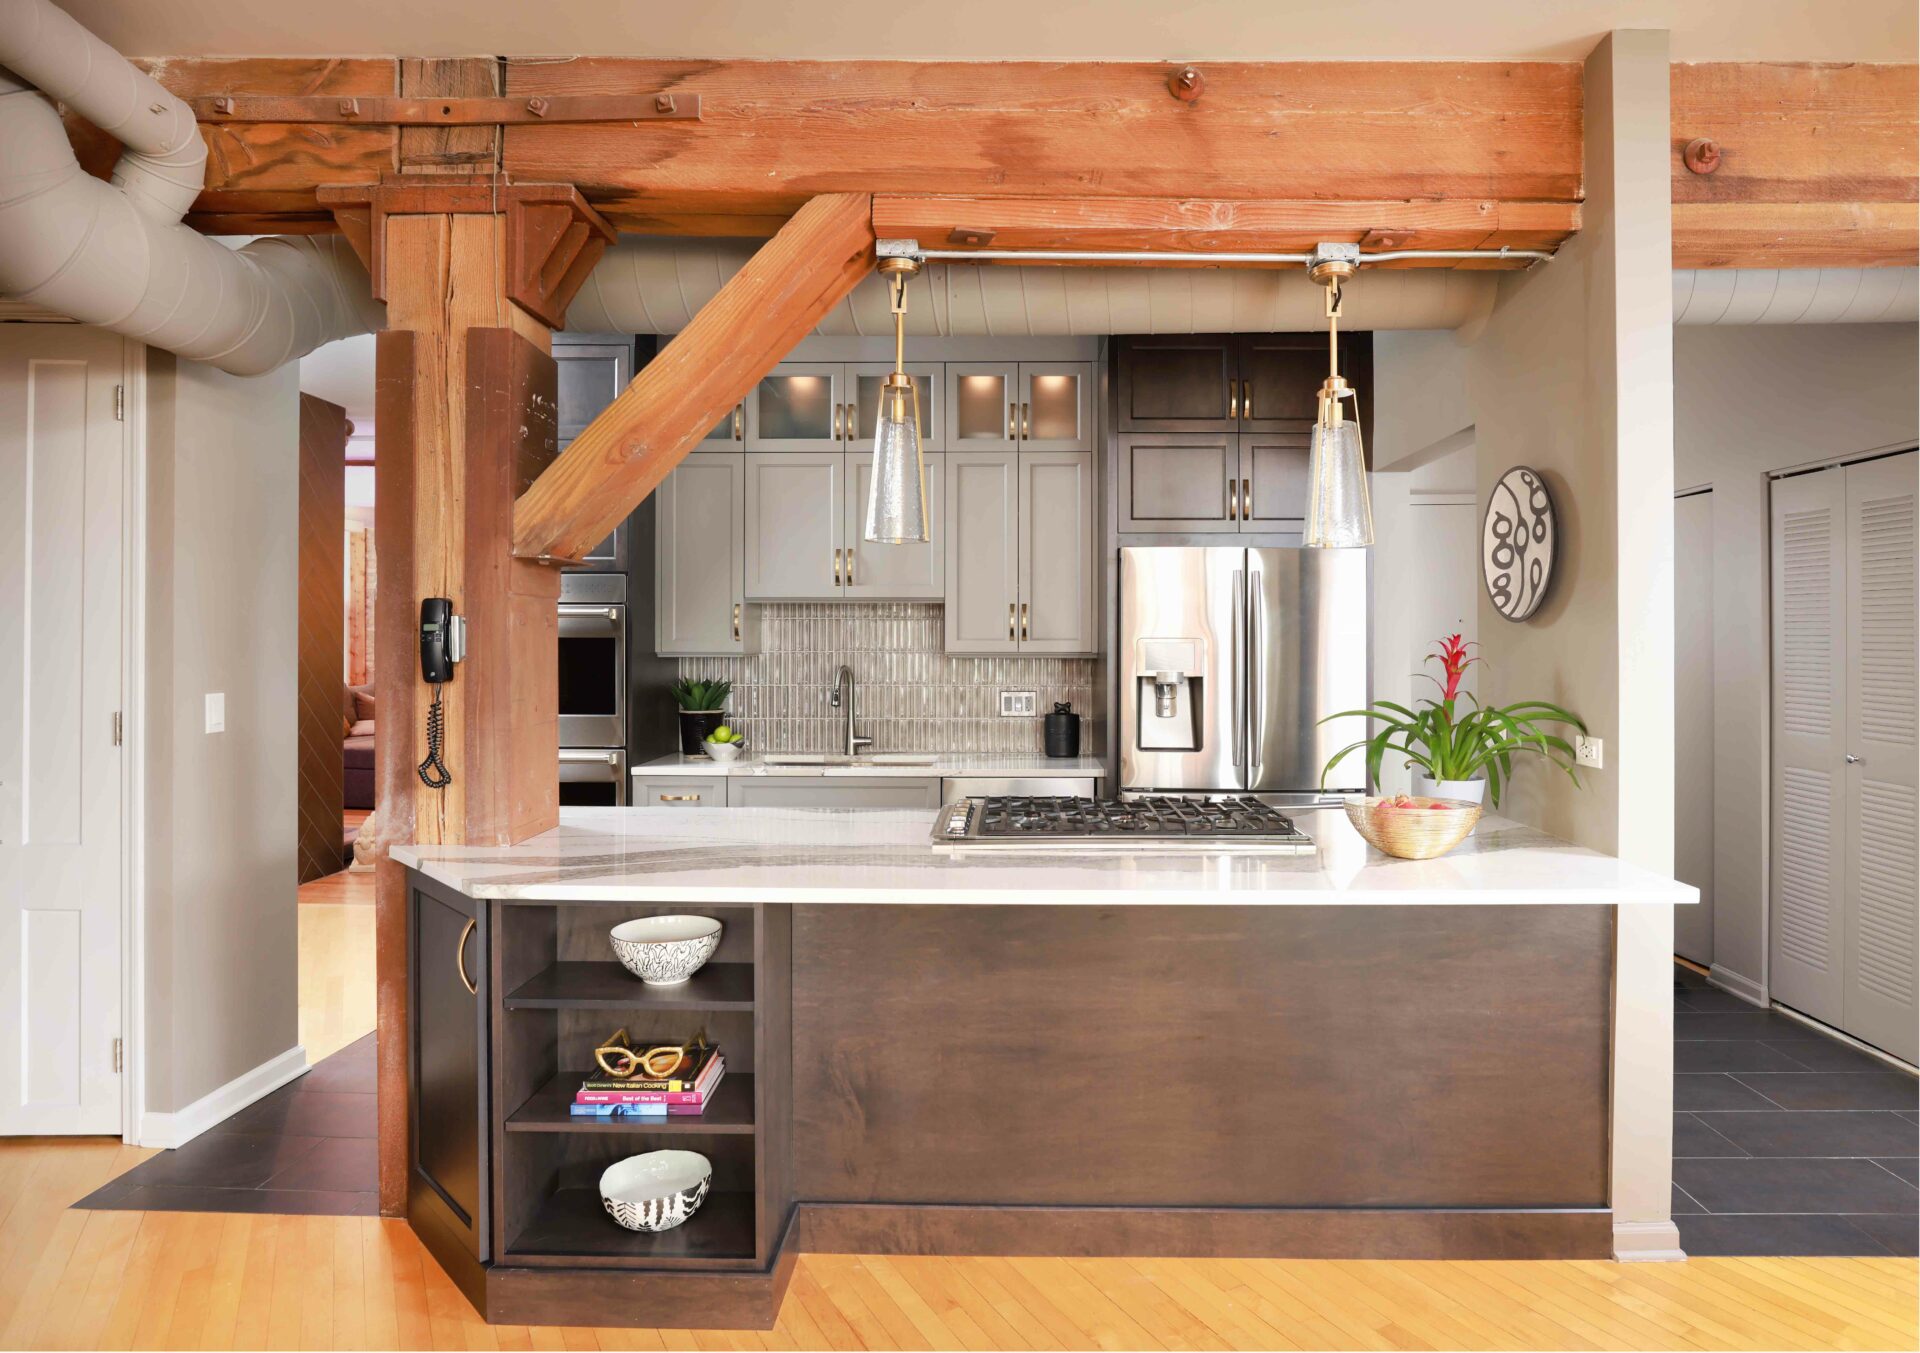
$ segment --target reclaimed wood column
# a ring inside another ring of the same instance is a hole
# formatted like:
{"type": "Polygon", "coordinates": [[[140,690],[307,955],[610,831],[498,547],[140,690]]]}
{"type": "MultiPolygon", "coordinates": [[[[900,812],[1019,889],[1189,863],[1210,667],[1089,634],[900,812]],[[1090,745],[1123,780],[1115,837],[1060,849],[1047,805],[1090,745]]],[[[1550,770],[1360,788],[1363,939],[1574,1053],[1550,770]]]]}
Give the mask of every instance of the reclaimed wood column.
{"type": "Polygon", "coordinates": [[[549,828],[557,819],[557,569],[511,558],[512,514],[524,427],[506,412],[528,405],[524,353],[547,364],[545,403],[551,409],[550,332],[507,297],[507,222],[505,214],[389,214],[380,221],[389,327],[377,341],[376,539],[381,568],[376,635],[378,833],[377,966],[381,1210],[392,1216],[405,1210],[408,1139],[405,873],[386,853],[397,842],[506,844],[549,828]],[[448,786],[430,789],[418,776],[432,691],[420,678],[417,625],[420,601],[429,596],[447,596],[468,623],[468,654],[442,692],[448,786]]]}

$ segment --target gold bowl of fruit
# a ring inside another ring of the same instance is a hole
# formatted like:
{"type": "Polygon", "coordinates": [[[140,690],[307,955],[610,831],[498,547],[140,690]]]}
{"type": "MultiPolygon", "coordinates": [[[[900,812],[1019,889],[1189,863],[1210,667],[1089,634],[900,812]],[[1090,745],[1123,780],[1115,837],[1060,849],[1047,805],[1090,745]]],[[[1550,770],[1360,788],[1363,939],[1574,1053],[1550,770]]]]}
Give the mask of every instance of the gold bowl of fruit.
{"type": "Polygon", "coordinates": [[[1482,814],[1482,805],[1468,800],[1400,794],[1380,797],[1354,796],[1345,801],[1346,814],[1356,831],[1372,846],[1395,858],[1418,860],[1435,858],[1450,851],[1469,835],[1482,814]]]}

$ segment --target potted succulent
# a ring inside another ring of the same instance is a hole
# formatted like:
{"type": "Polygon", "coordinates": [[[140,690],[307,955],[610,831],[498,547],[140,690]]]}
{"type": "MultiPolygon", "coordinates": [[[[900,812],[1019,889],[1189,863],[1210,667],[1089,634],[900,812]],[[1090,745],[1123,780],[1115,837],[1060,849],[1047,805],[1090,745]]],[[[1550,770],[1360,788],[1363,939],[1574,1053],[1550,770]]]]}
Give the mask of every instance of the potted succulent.
{"type": "Polygon", "coordinates": [[[672,683],[671,692],[678,705],[682,752],[688,755],[697,755],[703,752],[707,736],[726,722],[724,705],[731,691],[731,682],[723,679],[682,678],[672,683]]]}
{"type": "Polygon", "coordinates": [[[1382,700],[1370,708],[1329,715],[1328,719],[1362,716],[1374,721],[1379,731],[1340,750],[1325,766],[1322,785],[1335,765],[1355,751],[1366,749],[1368,784],[1377,784],[1383,759],[1389,751],[1401,754],[1415,771],[1416,794],[1481,802],[1483,793],[1497,808],[1503,785],[1511,779],[1513,755],[1535,753],[1566,772],[1578,786],[1574,746],[1543,725],[1570,725],[1584,733],[1587,727],[1577,715],[1545,701],[1524,701],[1504,706],[1483,706],[1470,694],[1459,690],[1466,668],[1479,659],[1470,657],[1459,633],[1441,638],[1439,650],[1427,658],[1441,661],[1445,681],[1421,673],[1441,688],[1441,700],[1422,700],[1418,710],[1382,700]],[[1462,699],[1472,707],[1463,713],[1459,707],[1462,699]]]}

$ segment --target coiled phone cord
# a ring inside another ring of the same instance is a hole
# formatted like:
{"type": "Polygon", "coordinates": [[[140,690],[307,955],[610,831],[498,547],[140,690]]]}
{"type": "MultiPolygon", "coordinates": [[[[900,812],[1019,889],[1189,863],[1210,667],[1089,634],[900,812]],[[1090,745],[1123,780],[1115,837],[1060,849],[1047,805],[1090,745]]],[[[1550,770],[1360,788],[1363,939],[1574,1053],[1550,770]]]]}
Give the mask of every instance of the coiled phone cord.
{"type": "Polygon", "coordinates": [[[452,777],[442,760],[444,721],[442,701],[442,684],[435,682],[433,686],[434,695],[427,718],[427,735],[428,755],[417,768],[420,779],[428,788],[443,789],[452,784],[452,777]]]}

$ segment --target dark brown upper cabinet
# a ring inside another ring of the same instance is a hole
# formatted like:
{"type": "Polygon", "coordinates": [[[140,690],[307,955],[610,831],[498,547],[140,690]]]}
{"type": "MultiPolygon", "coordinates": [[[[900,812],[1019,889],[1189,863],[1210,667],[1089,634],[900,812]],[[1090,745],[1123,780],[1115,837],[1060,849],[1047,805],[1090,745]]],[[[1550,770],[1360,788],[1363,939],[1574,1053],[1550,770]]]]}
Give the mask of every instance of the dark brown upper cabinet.
{"type": "MultiPolygon", "coordinates": [[[[1324,332],[1265,335],[1164,335],[1115,337],[1117,432],[1307,434],[1315,421],[1317,392],[1327,373],[1327,339],[1324,332]]],[[[1340,338],[1341,372],[1361,393],[1363,435],[1370,430],[1371,334],[1357,333],[1340,338]]]]}

